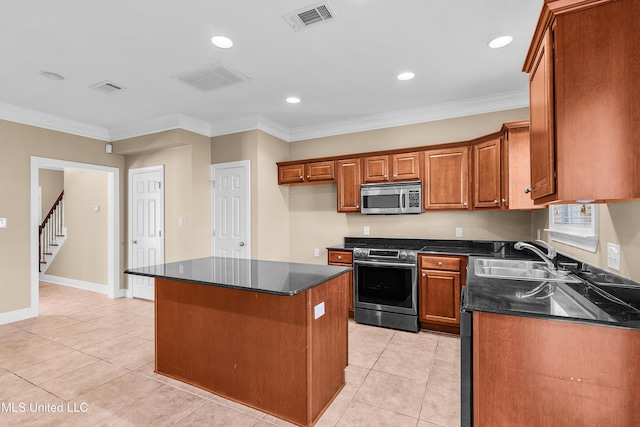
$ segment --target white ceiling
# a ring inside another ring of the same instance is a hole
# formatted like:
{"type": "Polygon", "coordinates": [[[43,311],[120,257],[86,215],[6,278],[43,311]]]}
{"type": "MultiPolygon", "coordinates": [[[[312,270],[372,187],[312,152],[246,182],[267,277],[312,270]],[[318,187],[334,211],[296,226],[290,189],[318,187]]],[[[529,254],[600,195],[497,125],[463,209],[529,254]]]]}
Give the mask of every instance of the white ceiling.
{"type": "Polygon", "coordinates": [[[48,0],[4,1],[0,9],[0,118],[71,128],[109,141],[164,127],[179,126],[214,135],[260,127],[288,140],[520,107],[527,105],[527,75],[520,71],[544,0],[327,0],[337,18],[295,32],[281,16],[317,2],[302,0],[166,0],[54,1],[48,0]],[[170,76],[221,61],[249,77],[251,81],[202,93],[170,76]],[[106,80],[126,87],[124,91],[107,95],[88,88],[106,80]],[[506,33],[514,37],[513,43],[502,49],[488,49],[488,40],[506,33]],[[233,38],[235,47],[225,50],[214,47],[209,39],[218,33],[233,38]],[[397,81],[395,75],[409,69],[417,75],[412,81],[397,81]],[[46,79],[38,73],[44,69],[66,77],[61,81],[46,79]],[[285,97],[298,95],[303,101],[296,105],[286,104],[285,97]]]}

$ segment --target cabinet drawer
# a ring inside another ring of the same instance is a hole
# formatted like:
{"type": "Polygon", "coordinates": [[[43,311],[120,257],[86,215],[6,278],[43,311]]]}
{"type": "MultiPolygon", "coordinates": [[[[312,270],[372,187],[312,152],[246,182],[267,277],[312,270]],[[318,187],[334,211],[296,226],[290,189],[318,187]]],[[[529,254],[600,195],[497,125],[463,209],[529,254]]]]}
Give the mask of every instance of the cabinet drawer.
{"type": "Polygon", "coordinates": [[[352,264],[353,258],[352,252],[348,251],[333,251],[331,250],[328,252],[329,262],[330,263],[352,264]]]}
{"type": "Polygon", "coordinates": [[[453,271],[460,271],[461,267],[461,258],[457,257],[433,256],[421,256],[420,259],[422,269],[440,270],[453,271]]]}

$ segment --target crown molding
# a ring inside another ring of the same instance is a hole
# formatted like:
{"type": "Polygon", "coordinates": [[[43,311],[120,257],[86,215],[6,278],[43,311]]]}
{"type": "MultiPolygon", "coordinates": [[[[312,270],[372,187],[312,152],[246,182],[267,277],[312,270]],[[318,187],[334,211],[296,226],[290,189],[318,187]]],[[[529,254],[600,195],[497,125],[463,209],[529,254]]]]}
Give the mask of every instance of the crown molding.
{"type": "Polygon", "coordinates": [[[517,91],[412,109],[373,115],[350,119],[294,128],[288,128],[261,115],[253,115],[213,124],[181,113],[174,114],[126,126],[109,129],[72,120],[42,112],[0,102],[0,119],[110,142],[176,129],[183,129],[208,137],[212,137],[254,130],[260,130],[284,141],[291,142],[373,130],[493,112],[525,107],[529,107],[528,91],[517,91]]]}
{"type": "Polygon", "coordinates": [[[254,130],[260,130],[284,141],[290,142],[290,129],[261,115],[253,115],[218,123],[212,126],[212,137],[254,130]]]}
{"type": "Polygon", "coordinates": [[[110,132],[111,141],[116,141],[180,128],[186,130],[209,137],[211,136],[211,126],[209,122],[203,121],[181,113],[178,113],[125,126],[111,129],[110,132]]]}
{"type": "Polygon", "coordinates": [[[291,129],[289,142],[367,131],[434,121],[493,112],[525,107],[529,107],[529,95],[527,90],[502,93],[484,97],[473,98],[461,101],[451,102],[413,109],[397,111],[316,125],[295,128],[291,129]]]}
{"type": "Polygon", "coordinates": [[[89,124],[34,110],[6,103],[0,102],[0,119],[32,126],[76,135],[108,142],[110,141],[110,134],[107,128],[89,124]]]}

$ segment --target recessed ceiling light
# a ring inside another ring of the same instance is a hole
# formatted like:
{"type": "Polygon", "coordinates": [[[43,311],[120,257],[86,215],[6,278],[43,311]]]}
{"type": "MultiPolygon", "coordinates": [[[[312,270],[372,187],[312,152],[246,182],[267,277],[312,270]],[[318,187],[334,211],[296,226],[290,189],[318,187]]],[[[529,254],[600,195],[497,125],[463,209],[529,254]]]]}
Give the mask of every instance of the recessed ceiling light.
{"type": "Polygon", "coordinates": [[[296,104],[301,102],[301,99],[297,97],[292,96],[287,98],[286,101],[287,102],[291,104],[296,104]]]}
{"type": "Polygon", "coordinates": [[[212,36],[211,41],[216,47],[224,49],[227,49],[232,47],[234,43],[233,42],[230,38],[223,36],[212,36]]]}
{"type": "Polygon", "coordinates": [[[56,73],[44,70],[42,70],[38,72],[44,77],[54,80],[64,80],[64,77],[56,73]]]}
{"type": "Polygon", "coordinates": [[[489,42],[488,45],[491,48],[496,49],[504,47],[511,43],[513,41],[513,37],[508,35],[504,35],[506,36],[501,36],[494,39],[489,42]]]}
{"type": "Polygon", "coordinates": [[[403,72],[397,76],[397,79],[400,80],[404,81],[413,79],[415,76],[416,75],[412,72],[403,72]]]}

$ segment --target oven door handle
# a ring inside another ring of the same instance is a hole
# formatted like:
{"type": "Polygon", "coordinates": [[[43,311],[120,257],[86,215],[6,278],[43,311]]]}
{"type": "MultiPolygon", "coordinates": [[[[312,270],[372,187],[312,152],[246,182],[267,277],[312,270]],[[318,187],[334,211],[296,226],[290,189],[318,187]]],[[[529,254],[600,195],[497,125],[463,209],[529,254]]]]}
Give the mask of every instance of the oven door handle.
{"type": "Polygon", "coordinates": [[[369,261],[363,261],[357,260],[359,261],[354,261],[354,265],[368,265],[372,266],[393,267],[398,267],[410,269],[416,267],[416,264],[400,263],[389,262],[369,261]]]}

